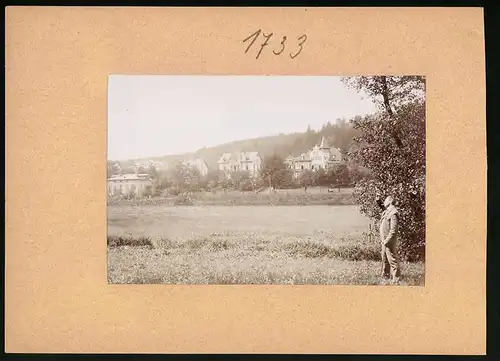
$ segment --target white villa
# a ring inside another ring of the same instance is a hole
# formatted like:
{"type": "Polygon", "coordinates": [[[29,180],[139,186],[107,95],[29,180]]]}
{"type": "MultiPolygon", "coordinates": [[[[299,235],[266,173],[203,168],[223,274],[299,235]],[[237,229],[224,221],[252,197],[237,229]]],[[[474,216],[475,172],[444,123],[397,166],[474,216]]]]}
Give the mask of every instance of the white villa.
{"type": "Polygon", "coordinates": [[[240,152],[236,153],[226,153],[222,154],[218,162],[218,167],[220,171],[224,172],[227,178],[231,178],[231,173],[240,171],[247,172],[253,177],[259,176],[258,175],[261,165],[262,160],[258,153],[259,152],[240,152]]]}
{"type": "Polygon", "coordinates": [[[108,196],[123,195],[127,195],[131,193],[129,192],[134,192],[136,196],[142,196],[150,186],[153,191],[153,183],[147,174],[124,174],[120,175],[113,175],[107,179],[108,189],[108,196]]]}
{"type": "Polygon", "coordinates": [[[302,171],[307,170],[328,169],[342,161],[342,156],[340,149],[329,146],[324,136],[320,145],[317,145],[308,151],[296,157],[290,156],[285,159],[285,162],[290,168],[294,170],[294,175],[298,176],[302,171]]]}

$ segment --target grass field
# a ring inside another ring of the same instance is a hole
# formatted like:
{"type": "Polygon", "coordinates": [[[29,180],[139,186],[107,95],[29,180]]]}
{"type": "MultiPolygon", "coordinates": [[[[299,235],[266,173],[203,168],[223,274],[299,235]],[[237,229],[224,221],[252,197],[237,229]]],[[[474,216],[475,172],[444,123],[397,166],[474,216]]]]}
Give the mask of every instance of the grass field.
{"type": "MultiPolygon", "coordinates": [[[[108,210],[108,282],[113,283],[220,284],[379,284],[380,258],[379,244],[376,235],[368,235],[370,221],[360,214],[356,206],[183,206],[173,207],[157,205],[109,205],[108,210]]],[[[402,264],[403,277],[401,285],[424,285],[424,265],[420,263],[402,264]]]]}
{"type": "Polygon", "coordinates": [[[281,205],[353,205],[352,189],[348,188],[336,190],[328,192],[327,188],[321,187],[310,187],[305,192],[303,188],[297,189],[279,189],[272,192],[266,189],[260,191],[249,191],[245,192],[234,190],[219,190],[211,192],[198,192],[187,195],[175,196],[155,197],[150,199],[146,198],[141,198],[128,200],[120,199],[112,199],[108,200],[109,204],[134,205],[169,205],[173,206],[182,205],[230,206],[232,205],[237,206],[241,205],[248,206],[252,205],[256,206],[281,205]]]}

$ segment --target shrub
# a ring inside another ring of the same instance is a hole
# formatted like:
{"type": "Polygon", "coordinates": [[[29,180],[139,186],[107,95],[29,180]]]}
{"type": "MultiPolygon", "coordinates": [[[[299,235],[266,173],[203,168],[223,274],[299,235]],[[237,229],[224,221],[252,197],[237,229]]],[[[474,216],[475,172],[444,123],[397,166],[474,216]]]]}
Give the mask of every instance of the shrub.
{"type": "Polygon", "coordinates": [[[375,201],[376,193],[380,193],[384,197],[390,195],[396,200],[400,215],[399,237],[401,246],[400,251],[403,258],[407,260],[425,260],[425,213],[426,134],[425,78],[418,76],[362,76],[344,78],[344,82],[357,90],[363,90],[380,105],[381,111],[374,115],[353,120],[353,128],[361,134],[355,140],[348,156],[351,163],[370,169],[370,176],[357,181],[354,195],[356,202],[361,205],[361,211],[375,220],[379,220],[381,213],[375,201]]]}
{"type": "Polygon", "coordinates": [[[211,243],[210,248],[215,251],[217,251],[228,250],[230,247],[229,242],[226,240],[216,240],[211,243]]]}
{"type": "Polygon", "coordinates": [[[174,200],[174,204],[177,205],[193,205],[194,203],[191,197],[190,197],[186,195],[180,195],[174,200]]]}
{"type": "Polygon", "coordinates": [[[138,237],[122,236],[107,236],[107,243],[108,247],[118,247],[125,246],[138,247],[142,247],[146,246],[152,248],[153,244],[150,238],[142,236],[138,237]]]}
{"type": "Polygon", "coordinates": [[[361,211],[375,220],[380,220],[381,213],[375,201],[376,193],[380,193],[384,197],[392,194],[399,212],[399,227],[400,251],[403,258],[409,260],[424,260],[425,256],[425,105],[417,104],[408,106],[400,110],[400,122],[401,134],[406,134],[404,148],[399,149],[392,144],[389,138],[378,137],[379,134],[385,134],[389,132],[390,125],[377,118],[360,121],[356,126],[363,128],[363,135],[356,142],[364,145],[351,155],[352,157],[362,162],[373,170],[372,178],[366,178],[357,182],[354,194],[355,201],[361,205],[361,211]]]}
{"type": "Polygon", "coordinates": [[[192,250],[196,250],[200,249],[206,244],[208,240],[204,238],[195,238],[193,239],[189,239],[186,243],[187,247],[191,249],[192,250]]]}
{"type": "Polygon", "coordinates": [[[163,195],[167,196],[168,195],[177,196],[181,194],[182,193],[182,189],[178,187],[170,187],[165,190],[163,195]]]}

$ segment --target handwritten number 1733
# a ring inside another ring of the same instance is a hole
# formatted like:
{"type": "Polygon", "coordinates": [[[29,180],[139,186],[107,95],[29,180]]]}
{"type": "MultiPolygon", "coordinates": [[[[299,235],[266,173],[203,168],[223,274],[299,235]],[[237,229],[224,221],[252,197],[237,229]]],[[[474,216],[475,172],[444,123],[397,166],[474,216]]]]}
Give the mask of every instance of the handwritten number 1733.
{"type": "MultiPolygon", "coordinates": [[[[274,34],[272,33],[266,34],[260,29],[253,33],[243,40],[243,44],[249,42],[249,43],[245,51],[245,55],[251,49],[254,44],[261,34],[265,40],[261,43],[260,42],[260,47],[256,55],[256,59],[258,59],[266,46],[268,46],[274,34]]],[[[290,58],[293,59],[297,57],[301,53],[303,46],[307,39],[307,35],[304,34],[296,39],[294,46],[295,50],[289,53],[290,58]]],[[[283,36],[280,41],[278,45],[274,44],[273,55],[279,55],[283,53],[287,45],[287,36],[283,36]]]]}

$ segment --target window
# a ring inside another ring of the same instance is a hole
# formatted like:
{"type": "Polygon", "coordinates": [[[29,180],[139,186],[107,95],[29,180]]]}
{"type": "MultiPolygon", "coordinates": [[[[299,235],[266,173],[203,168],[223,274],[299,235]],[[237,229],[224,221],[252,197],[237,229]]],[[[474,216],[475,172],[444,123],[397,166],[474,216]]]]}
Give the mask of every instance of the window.
{"type": "Polygon", "coordinates": [[[301,169],[304,169],[304,166],[302,164],[301,169]]]}
{"type": "Polygon", "coordinates": [[[246,165],[246,169],[248,172],[249,168],[248,165],[246,165]]]}

